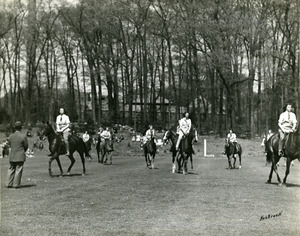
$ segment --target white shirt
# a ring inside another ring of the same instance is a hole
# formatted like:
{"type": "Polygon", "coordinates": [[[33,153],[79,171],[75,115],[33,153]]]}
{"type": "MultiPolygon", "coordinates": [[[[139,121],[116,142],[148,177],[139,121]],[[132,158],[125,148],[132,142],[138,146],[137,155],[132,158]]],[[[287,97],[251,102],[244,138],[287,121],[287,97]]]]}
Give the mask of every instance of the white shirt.
{"type": "Polygon", "coordinates": [[[84,132],[83,137],[83,141],[85,142],[89,141],[90,137],[89,134],[85,134],[84,132]]]}
{"type": "Polygon", "coordinates": [[[296,127],[297,123],[296,115],[292,112],[284,111],[280,116],[278,122],[278,124],[280,128],[283,132],[288,133],[292,132],[296,127]]]}
{"type": "Polygon", "coordinates": [[[179,122],[179,133],[180,131],[183,132],[184,134],[188,134],[190,132],[191,126],[191,121],[188,117],[188,119],[184,117],[185,118],[180,119],[179,122]]]}
{"type": "Polygon", "coordinates": [[[69,129],[70,121],[68,116],[64,114],[60,115],[58,115],[56,119],[57,131],[58,132],[63,132],[71,130],[69,129]]]}
{"type": "Polygon", "coordinates": [[[103,137],[105,139],[109,139],[110,140],[111,139],[111,135],[110,131],[105,130],[101,133],[101,137],[103,137]]]}
{"type": "Polygon", "coordinates": [[[227,136],[229,142],[237,142],[236,135],[235,133],[229,133],[227,136]]]}
{"type": "Polygon", "coordinates": [[[155,136],[155,133],[154,129],[151,130],[149,129],[147,130],[145,135],[147,139],[152,139],[150,138],[155,136]]]}

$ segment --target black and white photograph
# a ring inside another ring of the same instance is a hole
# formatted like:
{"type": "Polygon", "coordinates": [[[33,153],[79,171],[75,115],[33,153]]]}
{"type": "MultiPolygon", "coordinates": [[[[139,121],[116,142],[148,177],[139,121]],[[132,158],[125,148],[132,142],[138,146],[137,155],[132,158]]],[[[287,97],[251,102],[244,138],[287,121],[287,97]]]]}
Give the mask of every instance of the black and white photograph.
{"type": "Polygon", "coordinates": [[[0,236],[217,236],[230,235],[295,236],[300,234],[300,0],[0,0],[0,236]]]}

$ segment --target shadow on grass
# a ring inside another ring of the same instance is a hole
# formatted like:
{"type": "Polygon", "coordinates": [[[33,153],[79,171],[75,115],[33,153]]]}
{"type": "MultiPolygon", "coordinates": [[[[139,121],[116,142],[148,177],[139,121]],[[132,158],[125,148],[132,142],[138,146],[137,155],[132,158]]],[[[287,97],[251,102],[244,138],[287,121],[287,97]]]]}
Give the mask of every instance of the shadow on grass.
{"type": "MultiPolygon", "coordinates": [[[[187,175],[198,175],[198,173],[192,172],[187,172],[186,176],[187,175]]],[[[184,175],[182,171],[178,172],[175,172],[177,173],[175,174],[184,175]]]]}
{"type": "Polygon", "coordinates": [[[227,168],[224,169],[231,170],[238,170],[242,169],[238,167],[232,168],[227,167],[227,168]]]}
{"type": "MultiPolygon", "coordinates": [[[[77,173],[75,174],[70,174],[56,175],[55,175],[50,176],[54,178],[59,177],[69,177],[78,176],[82,176],[82,174],[77,173]]],[[[85,175],[87,175],[86,173],[85,175]]]]}
{"type": "Polygon", "coordinates": [[[24,185],[20,185],[19,188],[25,188],[36,187],[36,184],[28,184],[24,185]]]}
{"type": "MultiPolygon", "coordinates": [[[[285,187],[289,188],[292,187],[296,187],[300,188],[300,185],[299,184],[287,183],[284,185],[284,184],[280,187],[285,187]]],[[[278,186],[278,182],[267,183],[266,181],[266,184],[270,185],[274,185],[278,186]]]]}

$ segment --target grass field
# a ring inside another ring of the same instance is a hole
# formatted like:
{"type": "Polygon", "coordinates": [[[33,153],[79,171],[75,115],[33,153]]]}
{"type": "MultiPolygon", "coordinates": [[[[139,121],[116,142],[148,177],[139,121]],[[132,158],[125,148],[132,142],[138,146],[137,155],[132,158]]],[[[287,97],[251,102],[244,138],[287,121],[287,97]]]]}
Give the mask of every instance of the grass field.
{"type": "MultiPolygon", "coordinates": [[[[300,163],[296,161],[288,178],[286,187],[278,187],[275,175],[272,180],[273,184],[265,184],[269,174],[270,166],[265,166],[265,159],[263,150],[260,146],[260,140],[239,140],[243,148],[242,169],[228,170],[227,158],[221,155],[223,149],[224,139],[212,137],[200,137],[200,141],[195,145],[194,170],[189,169],[189,175],[171,174],[171,156],[168,151],[169,145],[160,149],[160,154],[156,157],[155,170],[147,170],[144,158],[138,144],[130,141],[125,141],[115,145],[115,150],[112,166],[97,163],[95,149],[91,152],[93,160],[86,162],[87,176],[81,176],[82,168],[79,156],[75,156],[76,162],[71,172],[71,176],[55,177],[51,178],[48,174],[48,150],[35,151],[35,158],[28,159],[25,164],[22,182],[23,188],[17,190],[4,188],[8,166],[8,159],[0,159],[1,169],[1,228],[0,235],[7,236],[30,236],[59,235],[63,236],[126,235],[270,235],[300,235],[300,163]],[[203,138],[207,139],[207,152],[215,157],[203,157],[203,138]],[[279,217],[261,220],[261,216],[275,215],[279,213],[279,217]]],[[[68,157],[61,156],[61,160],[65,175],[69,162],[68,157]]],[[[279,168],[282,179],[285,169],[283,160],[281,160],[279,168]]],[[[55,175],[60,174],[57,164],[53,161],[52,168],[55,175]]]]}

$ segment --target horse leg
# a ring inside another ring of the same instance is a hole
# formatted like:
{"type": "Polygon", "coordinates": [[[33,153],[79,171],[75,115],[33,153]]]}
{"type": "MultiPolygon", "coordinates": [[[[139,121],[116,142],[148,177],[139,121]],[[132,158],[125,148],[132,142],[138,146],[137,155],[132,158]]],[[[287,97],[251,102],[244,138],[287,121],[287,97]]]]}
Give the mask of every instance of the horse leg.
{"type": "Polygon", "coordinates": [[[97,153],[98,163],[100,163],[100,153],[99,155],[100,151],[97,147],[96,149],[97,153]]]}
{"type": "Polygon", "coordinates": [[[238,154],[239,158],[239,169],[241,169],[241,153],[238,154]]]}
{"type": "Polygon", "coordinates": [[[152,165],[152,169],[154,169],[154,163],[155,155],[155,151],[152,156],[152,161],[151,159],[152,165]]]}
{"type": "Polygon", "coordinates": [[[110,153],[108,154],[110,158],[110,165],[112,165],[112,152],[108,152],[110,153]]]}
{"type": "Polygon", "coordinates": [[[278,185],[278,186],[282,186],[282,183],[280,178],[279,175],[276,163],[273,163],[272,161],[272,166],[275,173],[276,173],[278,182],[279,182],[278,185]]]}
{"type": "Polygon", "coordinates": [[[59,157],[58,155],[56,159],[56,160],[59,167],[61,173],[60,176],[63,176],[63,172],[61,164],[59,157]]]}
{"type": "Polygon", "coordinates": [[[150,154],[146,152],[145,155],[147,168],[150,168],[151,164],[151,159],[149,155],[150,155],[150,154]]]}
{"type": "Polygon", "coordinates": [[[192,170],[193,168],[193,160],[192,153],[190,156],[191,168],[192,170]]]}
{"type": "Polygon", "coordinates": [[[229,167],[229,169],[232,169],[231,160],[231,155],[229,154],[227,154],[228,161],[229,167]]]}
{"type": "Polygon", "coordinates": [[[71,163],[68,169],[67,174],[70,175],[70,171],[73,166],[75,162],[75,160],[73,156],[73,153],[70,152],[70,155],[68,156],[71,162],[71,163]]]}
{"type": "Polygon", "coordinates": [[[176,158],[178,168],[178,172],[179,174],[182,170],[182,160],[183,156],[182,158],[183,155],[179,152],[178,151],[176,158]]]}
{"type": "Polygon", "coordinates": [[[49,176],[53,177],[52,176],[52,174],[51,165],[52,161],[58,157],[58,154],[56,153],[52,156],[51,157],[49,160],[49,165],[48,166],[49,176]]]}
{"type": "Polygon", "coordinates": [[[287,176],[289,175],[291,162],[292,162],[290,158],[287,158],[286,163],[286,169],[285,176],[283,180],[283,184],[285,185],[286,184],[287,176]]]}
{"type": "Polygon", "coordinates": [[[83,168],[83,172],[82,176],[85,176],[86,171],[85,166],[85,160],[83,152],[79,152],[80,157],[82,162],[83,168]]]}
{"type": "Polygon", "coordinates": [[[106,153],[105,154],[105,150],[102,149],[101,152],[101,161],[100,161],[103,165],[104,163],[104,157],[106,153]]]}
{"type": "Polygon", "coordinates": [[[233,155],[234,162],[233,165],[233,169],[235,169],[236,159],[236,157],[234,153],[233,155]]]}
{"type": "Polygon", "coordinates": [[[176,162],[175,164],[176,156],[176,152],[172,152],[172,173],[175,173],[176,171],[176,162]]]}
{"type": "Polygon", "coordinates": [[[184,156],[186,155],[181,155],[183,156],[182,159],[183,159],[182,164],[182,170],[184,175],[188,174],[187,173],[187,163],[188,155],[184,156]]]}

